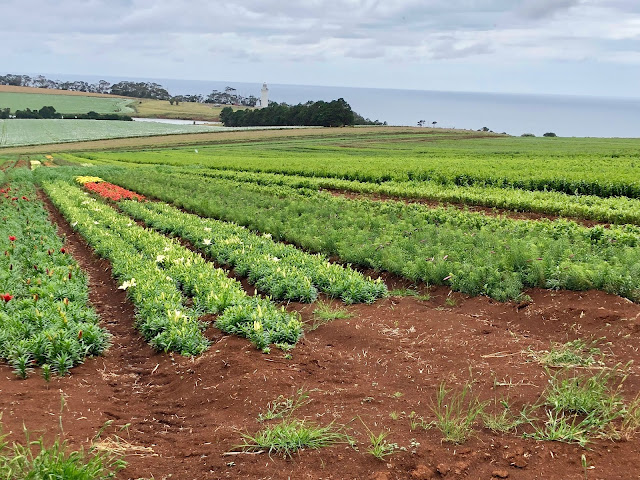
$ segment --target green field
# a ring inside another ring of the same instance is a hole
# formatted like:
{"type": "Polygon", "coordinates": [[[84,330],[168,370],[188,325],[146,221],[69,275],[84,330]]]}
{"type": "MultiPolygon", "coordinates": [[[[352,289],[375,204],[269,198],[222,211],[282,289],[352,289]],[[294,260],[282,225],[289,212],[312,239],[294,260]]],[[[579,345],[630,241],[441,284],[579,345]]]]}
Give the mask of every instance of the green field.
{"type": "Polygon", "coordinates": [[[529,212],[621,224],[628,223],[640,225],[640,168],[637,151],[640,141],[621,139],[474,138],[445,132],[426,134],[405,132],[399,135],[382,129],[375,133],[362,134],[355,130],[332,137],[266,139],[248,142],[198,146],[196,153],[194,148],[151,149],[140,151],[96,152],[64,156],[69,161],[137,166],[160,165],[175,167],[194,176],[223,179],[266,185],[280,185],[297,188],[328,189],[414,200],[425,200],[529,212]]]}
{"type": "Polygon", "coordinates": [[[53,106],[57,112],[64,114],[83,114],[92,111],[102,114],[112,113],[131,114],[136,111],[129,106],[133,101],[132,99],[74,95],[55,95],[35,93],[24,93],[4,92],[0,91],[0,108],[9,108],[12,113],[18,110],[23,110],[27,108],[34,110],[38,110],[45,106],[53,106]]]}
{"type": "MultiPolygon", "coordinates": [[[[144,99],[136,99],[132,106],[135,108],[135,116],[145,118],[189,119],[207,121],[219,121],[219,115],[223,107],[220,106],[216,107],[212,104],[191,102],[182,102],[172,105],[166,100],[144,99]]],[[[237,107],[233,106],[234,111],[240,108],[250,108],[248,107],[237,107]]]]}
{"type": "Polygon", "coordinates": [[[640,197],[640,139],[524,138],[503,137],[483,138],[468,138],[456,136],[413,133],[387,135],[382,128],[378,135],[358,135],[356,129],[335,138],[311,138],[201,146],[196,154],[193,148],[95,154],[89,156],[109,161],[187,166],[195,163],[212,168],[292,174],[304,176],[326,177],[374,183],[390,181],[430,181],[447,185],[473,185],[517,188],[522,190],[555,191],[571,194],[579,193],[605,197],[618,196],[640,197]]]}
{"type": "Polygon", "coordinates": [[[114,121],[30,119],[10,119],[8,120],[0,120],[0,148],[14,146],[51,144],[106,139],[196,133],[241,130],[215,126],[197,125],[177,125],[148,122],[114,121]]]}

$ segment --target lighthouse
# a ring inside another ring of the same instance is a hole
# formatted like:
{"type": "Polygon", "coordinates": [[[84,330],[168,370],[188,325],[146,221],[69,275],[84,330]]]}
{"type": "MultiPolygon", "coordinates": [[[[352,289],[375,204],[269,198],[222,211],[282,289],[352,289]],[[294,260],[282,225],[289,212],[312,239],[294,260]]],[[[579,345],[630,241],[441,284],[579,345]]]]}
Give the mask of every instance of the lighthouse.
{"type": "Polygon", "coordinates": [[[266,83],[265,84],[264,82],[261,90],[261,94],[260,103],[259,107],[262,108],[268,107],[268,93],[269,91],[266,83]]]}

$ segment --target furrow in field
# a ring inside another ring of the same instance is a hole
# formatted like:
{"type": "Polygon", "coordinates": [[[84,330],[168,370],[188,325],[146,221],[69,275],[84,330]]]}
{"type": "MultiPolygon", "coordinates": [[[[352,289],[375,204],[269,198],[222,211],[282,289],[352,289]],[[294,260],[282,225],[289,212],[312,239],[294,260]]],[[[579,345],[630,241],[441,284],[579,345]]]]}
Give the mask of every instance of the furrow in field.
{"type": "Polygon", "coordinates": [[[45,183],[43,187],[55,205],[95,250],[97,254],[111,262],[114,275],[119,280],[138,310],[138,327],[154,348],[161,350],[172,350],[191,355],[202,353],[209,344],[202,334],[204,325],[197,319],[205,314],[217,314],[216,326],[225,331],[247,337],[259,348],[267,348],[272,343],[295,344],[302,333],[301,324],[297,316],[277,307],[269,301],[258,297],[249,297],[238,283],[198,255],[160,234],[141,228],[129,217],[118,213],[112,208],[90,197],[77,187],[59,181],[45,183]]]}
{"type": "Polygon", "coordinates": [[[636,300],[640,299],[640,228],[631,225],[587,228],[568,221],[531,221],[494,217],[456,210],[404,204],[400,202],[382,202],[337,198],[332,195],[282,186],[268,186],[201,177],[196,183],[191,176],[153,172],[137,168],[135,176],[113,169],[108,174],[112,181],[204,216],[234,222],[314,252],[319,252],[362,267],[388,271],[412,280],[438,285],[449,285],[455,290],[474,295],[483,294],[498,299],[518,298],[524,288],[535,287],[578,290],[599,289],[636,300]]]}

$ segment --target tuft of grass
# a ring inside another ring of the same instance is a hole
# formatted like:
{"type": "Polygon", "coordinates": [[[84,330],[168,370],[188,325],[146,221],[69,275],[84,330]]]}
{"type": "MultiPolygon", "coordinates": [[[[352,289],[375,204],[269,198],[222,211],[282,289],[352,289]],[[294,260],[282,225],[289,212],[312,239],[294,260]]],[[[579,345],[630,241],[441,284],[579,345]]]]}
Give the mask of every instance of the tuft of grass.
{"type": "Polygon", "coordinates": [[[15,443],[10,446],[4,440],[4,435],[0,440],[0,478],[15,479],[53,479],[76,480],[103,480],[115,478],[117,472],[127,466],[120,456],[111,452],[99,451],[93,448],[86,454],[84,450],[70,451],[67,442],[58,438],[50,445],[46,445],[43,438],[32,441],[27,430],[25,429],[26,440],[24,445],[15,443]]]}
{"type": "Polygon", "coordinates": [[[476,420],[482,413],[487,404],[480,402],[478,398],[472,395],[471,386],[467,381],[460,392],[455,392],[447,388],[444,382],[440,384],[437,392],[435,401],[432,405],[432,410],[436,417],[435,426],[442,432],[444,441],[457,444],[463,443],[469,438],[472,433],[472,428],[476,420]]]}
{"type": "Polygon", "coordinates": [[[622,381],[616,387],[612,387],[612,381],[616,371],[603,371],[595,375],[575,375],[567,377],[561,372],[551,377],[549,385],[543,395],[544,403],[558,412],[580,415],[585,417],[584,421],[591,425],[593,429],[601,432],[613,421],[622,416],[624,409],[624,403],[620,393],[622,381]]]}
{"type": "Polygon", "coordinates": [[[393,454],[397,450],[407,450],[400,447],[395,443],[391,443],[387,441],[388,432],[383,431],[378,434],[373,433],[373,432],[359,416],[358,417],[360,421],[367,431],[369,435],[369,447],[367,448],[367,452],[379,460],[384,460],[384,458],[393,454]]]}
{"type": "Polygon", "coordinates": [[[583,447],[588,443],[590,434],[592,427],[588,419],[580,420],[575,416],[571,416],[559,411],[558,410],[547,410],[547,419],[542,426],[533,424],[534,433],[530,434],[525,434],[524,436],[538,440],[549,441],[555,441],[567,443],[577,443],[583,447]]]}
{"type": "Polygon", "coordinates": [[[304,388],[299,388],[296,393],[297,396],[290,398],[281,395],[271,402],[268,403],[266,411],[258,414],[258,421],[261,422],[288,417],[296,410],[310,403],[309,393],[304,390],[304,388]]]}
{"type": "Polygon", "coordinates": [[[312,331],[334,320],[351,318],[354,315],[348,311],[349,310],[333,307],[329,303],[317,302],[316,307],[313,311],[314,316],[313,321],[309,329],[311,331],[312,331]]]}
{"type": "Polygon", "coordinates": [[[244,443],[236,446],[244,451],[267,451],[270,455],[274,453],[288,457],[304,448],[317,449],[340,443],[353,444],[349,436],[336,429],[333,424],[323,427],[296,419],[285,419],[280,423],[266,427],[254,435],[246,434],[241,435],[244,443]]]}
{"type": "Polygon", "coordinates": [[[640,395],[626,405],[621,395],[622,385],[627,376],[619,377],[619,366],[594,375],[579,375],[567,376],[564,372],[560,372],[550,378],[549,385],[543,394],[542,401],[547,407],[547,420],[542,427],[533,425],[535,431],[532,438],[577,443],[584,446],[591,437],[617,439],[633,437],[640,428],[640,395]]]}
{"type": "Polygon", "coordinates": [[[533,420],[530,415],[534,408],[528,405],[523,406],[522,410],[518,412],[514,412],[509,404],[508,400],[503,399],[498,402],[502,408],[497,412],[488,413],[483,411],[481,414],[484,426],[494,432],[503,433],[515,432],[520,425],[532,423],[533,420]]]}
{"type": "Polygon", "coordinates": [[[434,426],[434,422],[427,422],[424,418],[417,415],[413,410],[408,416],[410,428],[413,431],[420,427],[425,430],[429,430],[434,426]]]}
{"type": "Polygon", "coordinates": [[[453,297],[447,297],[445,300],[445,305],[450,306],[448,307],[453,307],[457,305],[457,300],[453,297]]]}
{"type": "Polygon", "coordinates": [[[396,443],[391,443],[386,440],[389,432],[382,432],[376,436],[373,432],[369,432],[369,437],[370,445],[367,449],[367,452],[379,460],[383,460],[388,456],[392,455],[399,447],[396,443]]]}
{"type": "Polygon", "coordinates": [[[599,340],[595,340],[588,343],[581,339],[577,339],[563,344],[556,343],[552,345],[549,351],[539,352],[535,352],[533,355],[538,361],[544,365],[552,367],[586,367],[601,363],[604,355],[598,346],[599,340]]]}
{"type": "Polygon", "coordinates": [[[621,424],[615,432],[615,437],[629,440],[635,436],[640,429],[640,395],[638,395],[626,406],[622,416],[621,414],[622,420],[621,424]]]}
{"type": "Polygon", "coordinates": [[[389,291],[389,296],[396,296],[403,297],[410,296],[422,301],[428,301],[432,298],[429,293],[421,294],[417,291],[409,288],[402,289],[394,289],[389,291]]]}

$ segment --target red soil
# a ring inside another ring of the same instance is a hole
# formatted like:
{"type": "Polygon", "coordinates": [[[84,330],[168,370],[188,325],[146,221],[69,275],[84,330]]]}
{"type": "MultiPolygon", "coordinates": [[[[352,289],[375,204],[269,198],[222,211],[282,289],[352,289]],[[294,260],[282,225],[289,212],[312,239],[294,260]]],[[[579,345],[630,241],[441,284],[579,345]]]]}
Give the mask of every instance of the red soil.
{"type": "MultiPolygon", "coordinates": [[[[495,434],[476,425],[476,435],[460,447],[442,442],[437,429],[411,431],[407,415],[412,411],[433,421],[430,408],[437,386],[443,381],[455,387],[472,377],[474,393],[484,400],[509,396],[516,406],[537,401],[548,380],[543,368],[528,355],[528,350],[547,350],[551,342],[604,337],[611,344],[605,347],[608,365],[640,360],[635,339],[640,329],[640,306],[601,292],[529,291],[531,304],[499,303],[483,297],[468,298],[441,288],[432,290],[429,302],[410,297],[391,297],[373,304],[347,307],[354,317],[335,321],[307,333],[288,359],[276,349],[264,356],[243,339],[222,334],[213,327],[207,331],[214,343],[206,353],[194,359],[153,352],[134,328],[134,309],[110,275],[109,263],[96,258],[82,240],[50,205],[51,216],[67,239],[65,246],[90,276],[91,300],[113,337],[113,347],[102,357],[89,359],[67,378],[52,380],[49,386],[38,376],[18,381],[6,365],[0,366],[0,384],[3,421],[11,439],[22,440],[22,426],[52,437],[59,432],[60,395],[67,400],[62,416],[65,435],[74,447],[85,446],[107,420],[114,420],[104,435],[115,433],[142,450],[129,450],[128,465],[118,478],[220,479],[224,478],[299,479],[429,479],[445,478],[585,479],[580,455],[587,455],[589,479],[636,479],[640,462],[638,439],[620,442],[596,440],[585,449],[575,445],[530,440],[507,434],[495,434]],[[255,418],[279,395],[291,396],[301,387],[309,391],[311,402],[295,415],[325,426],[334,420],[358,441],[359,451],[343,445],[295,454],[291,460],[265,454],[224,455],[241,441],[240,431],[254,433],[263,426],[255,418]],[[380,461],[366,453],[369,436],[362,422],[375,433],[389,431],[388,440],[406,448],[380,461]],[[400,418],[393,421],[390,413],[397,412],[400,418]]],[[[640,392],[637,367],[633,364],[623,392],[627,401],[640,392]]],[[[314,305],[288,304],[310,322],[314,305]]]]}

